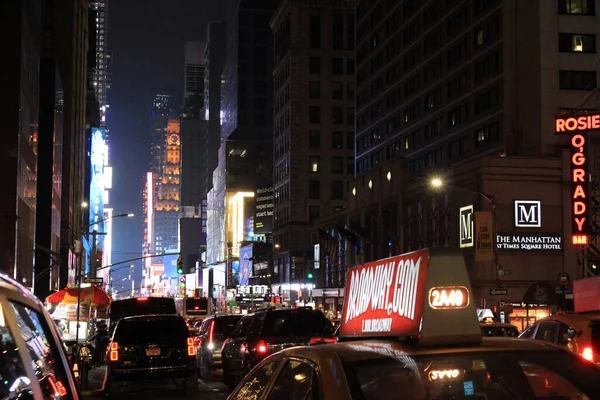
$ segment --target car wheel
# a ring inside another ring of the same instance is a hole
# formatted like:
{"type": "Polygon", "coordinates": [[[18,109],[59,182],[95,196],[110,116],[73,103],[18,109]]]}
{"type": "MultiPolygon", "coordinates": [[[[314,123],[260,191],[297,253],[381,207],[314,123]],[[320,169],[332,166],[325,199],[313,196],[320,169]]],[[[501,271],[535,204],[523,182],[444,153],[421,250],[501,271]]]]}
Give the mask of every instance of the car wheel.
{"type": "Polygon", "coordinates": [[[184,386],[184,390],[186,395],[198,393],[199,389],[198,381],[196,377],[197,376],[192,376],[185,379],[184,386]]]}

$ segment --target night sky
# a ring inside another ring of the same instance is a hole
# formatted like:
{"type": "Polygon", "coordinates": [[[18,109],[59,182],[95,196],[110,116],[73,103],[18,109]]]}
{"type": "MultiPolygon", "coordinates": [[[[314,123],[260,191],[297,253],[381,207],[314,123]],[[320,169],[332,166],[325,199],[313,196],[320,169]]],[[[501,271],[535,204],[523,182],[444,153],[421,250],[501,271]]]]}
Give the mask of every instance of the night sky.
{"type": "MultiPolygon", "coordinates": [[[[110,110],[107,119],[111,137],[110,151],[113,168],[113,189],[109,195],[115,214],[132,212],[136,214],[135,218],[114,219],[113,232],[113,263],[141,256],[143,236],[142,201],[142,190],[150,159],[149,139],[150,133],[150,109],[152,88],[164,88],[173,94],[175,107],[182,104],[185,41],[205,39],[207,22],[226,18],[225,12],[217,9],[224,4],[224,0],[112,0],[109,4],[109,47],[112,51],[112,90],[109,96],[110,110]]],[[[117,289],[119,276],[128,274],[127,268],[114,272],[114,284],[117,289]]],[[[137,267],[135,287],[139,286],[141,270],[137,267]]]]}

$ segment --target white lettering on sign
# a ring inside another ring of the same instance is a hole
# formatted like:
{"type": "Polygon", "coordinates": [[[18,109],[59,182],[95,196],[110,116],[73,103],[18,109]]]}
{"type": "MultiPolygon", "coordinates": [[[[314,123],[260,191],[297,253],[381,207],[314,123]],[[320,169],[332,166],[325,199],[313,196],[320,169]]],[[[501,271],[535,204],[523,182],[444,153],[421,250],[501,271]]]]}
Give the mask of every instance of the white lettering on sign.
{"type": "Polygon", "coordinates": [[[455,379],[459,378],[461,374],[459,370],[457,369],[450,369],[448,370],[433,370],[429,372],[429,379],[432,381],[442,380],[455,379]]]}
{"type": "MultiPolygon", "coordinates": [[[[416,262],[412,259],[401,260],[397,267],[395,261],[388,262],[351,272],[348,284],[348,303],[345,322],[361,316],[370,306],[371,311],[386,310],[388,315],[396,314],[410,319],[414,319],[420,264],[423,257],[419,257],[416,262]],[[390,289],[391,289],[394,297],[390,298],[390,289]]],[[[388,331],[391,330],[391,322],[388,331]]]]}
{"type": "Polygon", "coordinates": [[[467,307],[469,299],[467,289],[463,287],[449,287],[447,288],[433,288],[430,290],[429,303],[432,308],[437,309],[462,308],[467,307]]]}
{"type": "Polygon", "coordinates": [[[381,318],[379,319],[367,319],[363,320],[362,325],[362,332],[391,332],[392,320],[391,318],[381,318]]]}

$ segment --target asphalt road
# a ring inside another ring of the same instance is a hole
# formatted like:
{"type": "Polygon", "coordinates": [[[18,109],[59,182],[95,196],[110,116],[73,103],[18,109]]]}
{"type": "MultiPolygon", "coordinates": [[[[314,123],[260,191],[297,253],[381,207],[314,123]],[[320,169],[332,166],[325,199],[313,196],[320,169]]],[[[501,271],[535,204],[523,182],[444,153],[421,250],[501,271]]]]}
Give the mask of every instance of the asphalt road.
{"type": "MultiPolygon", "coordinates": [[[[217,371],[210,379],[198,380],[199,390],[197,394],[186,394],[176,382],[168,381],[158,381],[154,382],[150,381],[137,382],[124,386],[119,394],[118,399],[134,400],[157,400],[182,399],[196,400],[200,398],[208,400],[222,400],[226,399],[231,390],[222,383],[222,377],[220,371],[217,371]]],[[[100,390],[84,395],[84,399],[106,399],[100,390]]]]}

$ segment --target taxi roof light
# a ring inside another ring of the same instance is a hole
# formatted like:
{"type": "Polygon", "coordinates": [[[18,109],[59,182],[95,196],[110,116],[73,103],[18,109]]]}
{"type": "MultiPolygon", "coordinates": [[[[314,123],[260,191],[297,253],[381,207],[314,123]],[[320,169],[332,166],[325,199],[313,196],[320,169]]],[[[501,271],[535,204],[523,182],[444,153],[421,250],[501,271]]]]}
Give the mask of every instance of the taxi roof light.
{"type": "Polygon", "coordinates": [[[419,346],[431,347],[453,345],[473,345],[481,343],[482,339],[478,316],[472,296],[471,286],[463,256],[457,251],[445,249],[428,250],[424,249],[350,268],[347,273],[344,310],[339,334],[343,340],[371,337],[391,337],[418,342],[419,346]]]}

